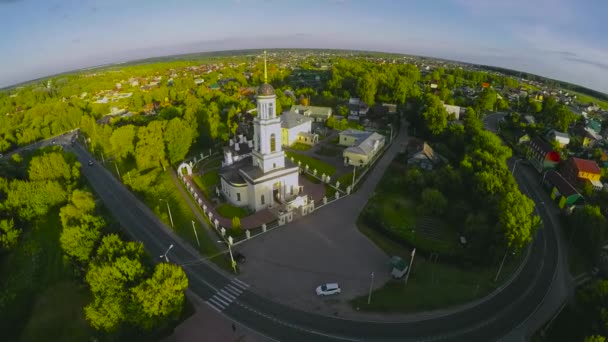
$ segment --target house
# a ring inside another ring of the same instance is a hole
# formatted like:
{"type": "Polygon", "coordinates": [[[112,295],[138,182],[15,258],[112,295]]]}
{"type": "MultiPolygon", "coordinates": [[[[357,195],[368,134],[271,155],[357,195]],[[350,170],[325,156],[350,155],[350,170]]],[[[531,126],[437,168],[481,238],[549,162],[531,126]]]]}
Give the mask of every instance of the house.
{"type": "Polygon", "coordinates": [[[461,116],[465,112],[465,108],[459,106],[444,104],[443,105],[445,109],[448,114],[448,118],[450,118],[453,114],[454,120],[459,120],[461,116]]]}
{"type": "Polygon", "coordinates": [[[598,142],[602,140],[602,136],[598,134],[590,128],[581,126],[579,125],[572,129],[572,133],[576,136],[580,137],[582,141],[582,146],[584,147],[591,148],[595,146],[598,142]]]}
{"type": "Polygon", "coordinates": [[[440,163],[448,161],[446,159],[437,153],[425,142],[419,139],[411,138],[406,148],[407,158],[407,164],[417,166],[425,170],[431,170],[440,163]]]}
{"type": "Polygon", "coordinates": [[[547,133],[547,139],[551,141],[556,141],[559,145],[560,147],[564,147],[570,143],[570,138],[568,134],[554,130],[552,130],[547,133]]]}
{"type": "Polygon", "coordinates": [[[522,118],[524,122],[528,125],[536,124],[534,116],[530,115],[524,115],[522,118]]]}
{"type": "Polygon", "coordinates": [[[332,114],[332,108],[328,107],[309,106],[299,105],[293,105],[290,110],[308,117],[312,118],[314,122],[320,122],[324,123],[332,114]]]}
{"type": "Polygon", "coordinates": [[[536,168],[539,173],[545,171],[552,169],[555,169],[560,161],[560,156],[558,152],[554,151],[552,147],[548,142],[544,140],[539,137],[534,137],[528,145],[528,158],[533,166],[536,168]]]}
{"type": "Polygon", "coordinates": [[[318,135],[311,133],[312,126],[311,125],[313,120],[311,117],[305,116],[296,112],[290,112],[284,112],[280,117],[281,123],[282,145],[285,146],[290,146],[296,142],[301,142],[307,144],[312,145],[318,141],[318,135]]]}
{"type": "Polygon", "coordinates": [[[586,183],[590,183],[594,190],[601,190],[604,185],[600,182],[601,170],[595,161],[573,157],[566,160],[562,165],[560,170],[562,175],[572,184],[581,189],[586,183]]]}
{"type": "Polygon", "coordinates": [[[571,206],[575,204],[582,196],[571,183],[566,180],[559,172],[552,170],[547,172],[543,179],[543,184],[550,192],[551,198],[557,202],[559,207],[562,209],[567,206],[571,206]]]}
{"type": "Polygon", "coordinates": [[[344,161],[345,165],[349,165],[362,166],[367,165],[382,148],[385,143],[385,137],[375,132],[369,132],[352,129],[348,129],[339,133],[339,145],[348,146],[343,152],[344,161]]]}
{"type": "Polygon", "coordinates": [[[597,134],[600,134],[602,127],[601,122],[597,121],[598,120],[590,119],[592,120],[588,120],[587,123],[586,127],[588,128],[597,134]]]}
{"type": "Polygon", "coordinates": [[[351,98],[350,97],[348,107],[349,105],[349,118],[354,117],[366,116],[369,111],[369,106],[358,98],[351,98]]]}

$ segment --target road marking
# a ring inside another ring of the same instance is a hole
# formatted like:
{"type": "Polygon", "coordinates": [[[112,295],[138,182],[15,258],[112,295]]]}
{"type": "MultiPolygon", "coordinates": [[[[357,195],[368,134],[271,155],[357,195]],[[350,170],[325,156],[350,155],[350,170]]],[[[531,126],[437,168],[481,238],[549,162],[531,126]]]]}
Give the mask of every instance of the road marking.
{"type": "Polygon", "coordinates": [[[222,293],[222,290],[220,290],[214,295],[220,297],[229,303],[230,303],[236,298],[232,297],[229,297],[227,296],[222,293]]]}
{"type": "Polygon", "coordinates": [[[220,293],[224,295],[226,297],[230,298],[232,301],[236,299],[237,298],[233,295],[222,289],[220,290],[219,290],[218,294],[220,293]]]}
{"type": "Polygon", "coordinates": [[[230,302],[225,299],[222,299],[219,295],[218,297],[216,293],[214,296],[210,298],[220,302],[224,304],[225,307],[228,307],[230,304],[230,302]]]}
{"type": "Polygon", "coordinates": [[[220,310],[221,311],[226,308],[223,304],[217,301],[212,297],[206,302],[210,305],[220,310]]]}
{"type": "Polygon", "coordinates": [[[236,278],[233,278],[232,281],[233,283],[242,285],[243,287],[244,285],[244,289],[245,289],[250,286],[246,283],[236,278]]]}
{"type": "Polygon", "coordinates": [[[224,287],[224,288],[232,293],[235,293],[238,297],[238,295],[242,294],[243,291],[229,284],[224,287]]]}

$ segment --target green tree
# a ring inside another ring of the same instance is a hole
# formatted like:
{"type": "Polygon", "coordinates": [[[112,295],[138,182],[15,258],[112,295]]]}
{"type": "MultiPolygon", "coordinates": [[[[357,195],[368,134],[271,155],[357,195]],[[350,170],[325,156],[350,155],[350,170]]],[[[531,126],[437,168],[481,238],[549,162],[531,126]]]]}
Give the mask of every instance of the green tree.
{"type": "Polygon", "coordinates": [[[232,218],[232,228],[235,229],[240,229],[241,227],[241,222],[239,217],[237,216],[236,216],[232,218]]]}
{"type": "Polygon", "coordinates": [[[602,213],[600,207],[596,205],[589,205],[589,204],[575,210],[570,218],[572,229],[575,229],[575,240],[588,254],[590,258],[594,257],[608,236],[608,224],[607,220],[602,213]]]}
{"type": "Polygon", "coordinates": [[[483,111],[491,111],[493,110],[497,100],[497,95],[493,88],[489,87],[483,90],[479,96],[476,101],[478,108],[483,111]]]}
{"type": "Polygon", "coordinates": [[[193,140],[192,136],[192,132],[189,126],[184,121],[179,118],[174,118],[168,122],[167,126],[164,133],[164,138],[166,143],[169,160],[173,164],[183,161],[190,148],[193,140]]]}
{"type": "Polygon", "coordinates": [[[137,134],[138,140],[135,151],[135,157],[138,169],[143,170],[153,167],[161,166],[164,164],[165,156],[165,148],[163,140],[163,133],[165,122],[159,121],[151,121],[148,125],[139,129],[137,134]]]}
{"type": "Polygon", "coordinates": [[[21,234],[21,230],[14,226],[14,222],[11,218],[11,220],[0,220],[0,247],[8,250],[12,249],[17,245],[19,238],[21,234]]]}
{"type": "Polygon", "coordinates": [[[443,105],[438,97],[431,94],[426,94],[425,99],[425,105],[423,113],[423,117],[425,122],[428,129],[432,134],[437,135],[441,134],[447,126],[447,113],[443,105]]]}
{"type": "Polygon", "coordinates": [[[101,235],[101,229],[105,223],[101,218],[96,218],[90,222],[82,222],[80,225],[64,227],[62,231],[59,239],[61,247],[65,254],[82,264],[87,264],[89,261],[95,246],[101,235]]]}
{"type": "Polygon", "coordinates": [[[154,272],[151,278],[146,280],[131,290],[131,304],[130,317],[134,324],[146,330],[150,329],[169,319],[174,320],[178,319],[183,307],[185,300],[185,296],[184,292],[188,286],[188,280],[181,267],[171,264],[165,263],[161,263],[156,265],[154,272]]]}
{"type": "Polygon", "coordinates": [[[534,212],[535,203],[516,189],[505,194],[499,204],[499,225],[502,231],[508,247],[515,250],[521,250],[530,242],[535,231],[540,225],[540,218],[534,212]]]}
{"type": "Polygon", "coordinates": [[[54,152],[52,153],[46,153],[40,156],[33,157],[30,162],[28,171],[30,180],[34,181],[55,180],[60,180],[68,182],[72,179],[72,168],[66,161],[62,153],[54,152]]]}
{"type": "Polygon", "coordinates": [[[375,100],[377,89],[377,82],[373,75],[367,72],[363,77],[358,80],[357,85],[357,91],[362,101],[371,106],[375,105],[375,100]]]}
{"type": "Polygon", "coordinates": [[[132,125],[126,125],[118,128],[114,130],[110,138],[110,142],[112,147],[112,150],[118,160],[126,158],[130,155],[133,155],[135,148],[134,141],[136,134],[136,127],[132,125]]]}
{"type": "Polygon", "coordinates": [[[605,342],[606,340],[606,338],[600,335],[593,335],[585,338],[584,342],[605,342]]]}
{"type": "Polygon", "coordinates": [[[432,215],[437,215],[439,216],[444,214],[447,207],[447,201],[444,195],[437,189],[427,188],[422,191],[421,198],[422,201],[421,208],[422,211],[432,215]]]}

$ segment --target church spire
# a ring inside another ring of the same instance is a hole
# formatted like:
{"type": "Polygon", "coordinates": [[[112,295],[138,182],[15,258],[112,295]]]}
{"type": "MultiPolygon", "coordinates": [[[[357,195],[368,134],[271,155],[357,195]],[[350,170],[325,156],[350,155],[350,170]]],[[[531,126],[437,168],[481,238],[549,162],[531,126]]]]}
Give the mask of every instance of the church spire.
{"type": "Polygon", "coordinates": [[[267,78],[267,53],[265,49],[264,51],[264,83],[268,83],[267,78]]]}

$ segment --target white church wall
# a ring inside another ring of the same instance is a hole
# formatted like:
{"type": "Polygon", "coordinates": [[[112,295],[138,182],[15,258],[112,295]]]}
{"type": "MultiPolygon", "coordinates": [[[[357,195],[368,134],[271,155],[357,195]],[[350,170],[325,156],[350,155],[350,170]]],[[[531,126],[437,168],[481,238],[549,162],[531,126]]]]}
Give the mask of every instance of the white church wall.
{"type": "Polygon", "coordinates": [[[293,173],[274,179],[252,185],[254,190],[250,192],[249,202],[255,205],[255,210],[258,211],[275,204],[274,193],[273,191],[277,183],[281,184],[281,188],[279,191],[283,191],[282,188],[284,186],[286,190],[286,196],[289,197],[297,193],[299,188],[298,172],[293,172],[293,173]],[[264,197],[264,201],[262,204],[262,194],[264,197]],[[256,198],[253,198],[254,194],[256,198]]]}
{"type": "Polygon", "coordinates": [[[287,130],[287,145],[290,146],[294,143],[298,141],[298,134],[301,133],[310,133],[311,131],[311,121],[307,121],[307,122],[289,129],[285,129],[283,130],[287,130]]]}
{"type": "Polygon", "coordinates": [[[234,186],[226,181],[221,177],[221,188],[224,194],[227,201],[236,206],[249,206],[249,190],[247,185],[234,186]]]}

